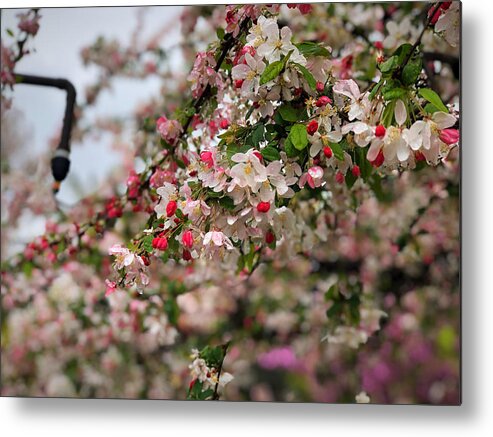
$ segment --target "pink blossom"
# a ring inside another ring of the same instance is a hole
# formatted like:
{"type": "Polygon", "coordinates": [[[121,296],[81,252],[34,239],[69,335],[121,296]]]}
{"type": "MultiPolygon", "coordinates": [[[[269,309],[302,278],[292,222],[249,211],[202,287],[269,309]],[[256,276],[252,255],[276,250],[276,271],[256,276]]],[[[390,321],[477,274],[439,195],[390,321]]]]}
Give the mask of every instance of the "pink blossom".
{"type": "Polygon", "coordinates": [[[307,172],[302,175],[299,181],[299,185],[302,189],[307,182],[311,189],[322,186],[322,180],[324,172],[322,168],[318,166],[310,167],[307,172]]]}

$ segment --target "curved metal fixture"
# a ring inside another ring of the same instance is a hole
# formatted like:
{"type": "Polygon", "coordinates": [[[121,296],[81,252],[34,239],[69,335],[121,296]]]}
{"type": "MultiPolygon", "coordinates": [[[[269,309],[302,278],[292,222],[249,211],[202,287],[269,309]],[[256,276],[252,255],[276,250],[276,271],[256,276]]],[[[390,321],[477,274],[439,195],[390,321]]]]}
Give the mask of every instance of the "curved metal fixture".
{"type": "Polygon", "coordinates": [[[15,73],[16,83],[21,84],[44,86],[53,87],[67,91],[65,111],[61,135],[60,142],[51,160],[51,167],[53,176],[55,180],[53,187],[55,193],[59,190],[60,184],[66,177],[70,168],[70,138],[74,120],[74,109],[76,98],[76,92],[75,88],[71,82],[65,79],[44,77],[17,73],[15,73]]]}

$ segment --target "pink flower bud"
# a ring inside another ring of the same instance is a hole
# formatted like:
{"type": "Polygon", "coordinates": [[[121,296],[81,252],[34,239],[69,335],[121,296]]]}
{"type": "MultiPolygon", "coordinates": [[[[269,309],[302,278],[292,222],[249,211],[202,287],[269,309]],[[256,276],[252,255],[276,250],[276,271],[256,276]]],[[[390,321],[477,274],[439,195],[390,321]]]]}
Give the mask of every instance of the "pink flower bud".
{"type": "Polygon", "coordinates": [[[338,184],[342,184],[344,181],[344,174],[340,171],[339,170],[336,174],[335,179],[338,184]]]}
{"type": "Polygon", "coordinates": [[[330,103],[332,103],[332,100],[327,96],[322,96],[317,99],[316,104],[317,107],[321,107],[325,106],[330,103]]]}
{"type": "Polygon", "coordinates": [[[440,140],[449,145],[454,144],[458,142],[460,137],[459,131],[456,129],[442,129],[439,135],[440,140]]]}
{"type": "Polygon", "coordinates": [[[188,230],[182,234],[182,242],[184,246],[188,248],[192,248],[193,244],[194,244],[194,240],[193,236],[192,231],[188,230]]]}

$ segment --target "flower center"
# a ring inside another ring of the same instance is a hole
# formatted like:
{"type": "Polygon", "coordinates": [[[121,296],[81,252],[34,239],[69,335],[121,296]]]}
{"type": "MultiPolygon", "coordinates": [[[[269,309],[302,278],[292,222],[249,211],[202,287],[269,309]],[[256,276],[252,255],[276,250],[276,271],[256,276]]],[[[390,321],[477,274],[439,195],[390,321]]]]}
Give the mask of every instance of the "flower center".
{"type": "Polygon", "coordinates": [[[244,169],[244,173],[247,175],[251,174],[252,172],[252,166],[250,162],[249,162],[245,165],[244,169]]]}

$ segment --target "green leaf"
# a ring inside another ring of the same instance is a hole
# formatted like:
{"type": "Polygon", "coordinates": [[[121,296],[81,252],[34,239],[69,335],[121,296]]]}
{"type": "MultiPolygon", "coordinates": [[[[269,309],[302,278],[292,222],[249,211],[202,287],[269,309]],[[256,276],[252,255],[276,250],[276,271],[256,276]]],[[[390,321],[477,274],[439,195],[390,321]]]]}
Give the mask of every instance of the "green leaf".
{"type": "Polygon", "coordinates": [[[397,56],[392,56],[386,61],[379,65],[379,68],[381,72],[385,74],[391,72],[396,69],[399,65],[398,58],[397,56]]]}
{"type": "Polygon", "coordinates": [[[333,154],[338,160],[343,161],[344,159],[344,151],[340,143],[329,143],[329,145],[333,153],[333,154]]]}
{"type": "Polygon", "coordinates": [[[404,61],[411,51],[413,46],[409,43],[405,43],[403,44],[397,48],[393,54],[393,56],[397,56],[398,60],[398,64],[401,65],[404,61]]]}
{"type": "Polygon", "coordinates": [[[264,147],[261,151],[262,156],[268,161],[272,161],[279,160],[281,159],[280,153],[277,148],[270,146],[264,147]]]}
{"type": "Polygon", "coordinates": [[[339,298],[338,286],[337,284],[333,284],[324,295],[324,299],[327,303],[330,300],[335,300],[339,298]]]}
{"type": "Polygon", "coordinates": [[[300,64],[296,63],[294,63],[294,64],[303,75],[308,84],[312,90],[316,90],[316,81],[311,72],[305,67],[300,64]]]}
{"type": "Polygon", "coordinates": [[[406,96],[408,92],[408,90],[402,87],[400,82],[396,80],[390,80],[383,86],[382,90],[382,94],[385,100],[389,101],[392,100],[396,100],[402,98],[406,96]]]}
{"type": "Polygon", "coordinates": [[[305,107],[297,108],[293,107],[291,104],[287,103],[280,106],[277,111],[280,115],[284,121],[292,122],[297,122],[303,120],[305,120],[307,116],[305,107]]]}
{"type": "Polygon", "coordinates": [[[382,180],[380,176],[376,173],[374,173],[369,180],[368,183],[370,187],[374,193],[377,199],[381,202],[386,203],[392,200],[392,195],[388,192],[383,191],[382,185],[381,182],[382,180]]]}
{"type": "Polygon", "coordinates": [[[190,399],[199,399],[200,393],[201,395],[203,383],[197,379],[194,384],[192,388],[189,390],[188,397],[190,399]]]}
{"type": "Polygon", "coordinates": [[[268,82],[277,78],[282,71],[284,67],[284,63],[281,61],[277,61],[268,65],[265,69],[260,78],[260,85],[263,85],[268,82]]]}
{"type": "Polygon", "coordinates": [[[12,30],[10,29],[6,29],[7,34],[11,36],[12,37],[14,37],[14,34],[12,30]]]}
{"type": "Polygon", "coordinates": [[[307,147],[308,143],[308,138],[307,129],[304,124],[296,124],[292,126],[292,127],[288,137],[291,141],[293,145],[296,149],[301,151],[307,147]]]}
{"type": "Polygon", "coordinates": [[[357,179],[358,178],[354,176],[351,171],[347,171],[345,176],[345,180],[346,184],[349,189],[353,186],[357,179]]]}
{"type": "Polygon", "coordinates": [[[27,278],[31,278],[33,269],[34,269],[34,266],[32,262],[24,262],[22,265],[22,269],[24,274],[27,278]]]}
{"type": "Polygon", "coordinates": [[[299,121],[298,117],[298,113],[296,109],[294,108],[289,104],[282,104],[278,109],[278,111],[283,120],[290,122],[295,122],[299,121]]]}
{"type": "Polygon", "coordinates": [[[263,124],[258,124],[256,128],[253,130],[252,135],[253,145],[257,147],[258,146],[260,142],[264,140],[264,134],[265,128],[263,124]]]}
{"type": "Polygon", "coordinates": [[[365,182],[369,179],[373,171],[373,167],[366,157],[367,153],[368,147],[364,148],[358,147],[356,149],[356,162],[360,168],[361,176],[365,182]]]}
{"type": "Polygon", "coordinates": [[[216,34],[219,40],[222,40],[224,38],[225,34],[225,30],[222,28],[220,27],[216,30],[216,34]]]}
{"type": "Polygon", "coordinates": [[[307,56],[317,56],[330,57],[330,52],[326,48],[321,45],[317,43],[311,42],[305,42],[296,44],[296,46],[302,55],[307,56]]]}
{"type": "Polygon", "coordinates": [[[235,207],[234,201],[231,197],[227,196],[225,196],[219,199],[219,204],[224,208],[228,210],[234,210],[236,206],[235,207]]]}
{"type": "Polygon", "coordinates": [[[278,77],[283,70],[293,51],[290,51],[282,60],[273,62],[267,66],[263,72],[260,77],[260,85],[264,85],[266,83],[271,81],[278,77]]]}
{"type": "Polygon", "coordinates": [[[154,238],[154,236],[152,235],[146,235],[142,240],[142,246],[144,250],[148,253],[150,253],[153,251],[152,242],[154,238]]]}
{"type": "Polygon", "coordinates": [[[343,303],[339,301],[337,301],[333,303],[333,304],[326,312],[327,317],[330,318],[334,317],[341,314],[343,309],[343,303]]]}
{"type": "Polygon", "coordinates": [[[431,89],[427,88],[423,88],[418,91],[419,95],[426,100],[436,107],[440,111],[446,112],[447,113],[449,112],[447,108],[442,101],[440,97],[436,92],[431,89]]]}
{"type": "Polygon", "coordinates": [[[288,137],[284,144],[284,148],[288,158],[293,158],[299,155],[299,151],[295,148],[291,140],[288,135],[288,137]]]}
{"type": "Polygon", "coordinates": [[[179,306],[174,298],[173,298],[166,300],[164,303],[164,310],[168,318],[170,323],[175,326],[177,325],[180,312],[179,306]]]}
{"type": "Polygon", "coordinates": [[[215,391],[211,388],[208,389],[203,391],[198,395],[198,399],[200,400],[204,400],[208,399],[208,398],[213,396],[214,392],[215,391]]]}
{"type": "Polygon", "coordinates": [[[372,100],[373,100],[376,94],[378,93],[384,82],[384,80],[380,80],[373,88],[369,95],[369,99],[372,100]]]}
{"type": "Polygon", "coordinates": [[[421,58],[417,57],[409,61],[404,68],[401,76],[403,84],[407,86],[411,85],[415,83],[422,69],[422,63],[421,58]]]}
{"type": "Polygon", "coordinates": [[[387,127],[391,125],[394,117],[394,113],[396,102],[396,100],[391,100],[387,105],[384,110],[382,115],[381,122],[385,127],[387,127]]]}
{"type": "Polygon", "coordinates": [[[199,354],[200,358],[204,359],[209,367],[214,367],[218,368],[222,362],[224,358],[224,351],[223,346],[217,346],[213,347],[207,346],[201,350],[199,354]]]}
{"type": "Polygon", "coordinates": [[[427,113],[432,114],[436,112],[439,112],[439,109],[437,107],[430,103],[427,103],[424,108],[424,109],[427,113]]]}

